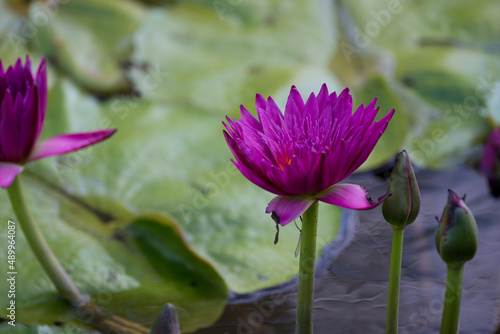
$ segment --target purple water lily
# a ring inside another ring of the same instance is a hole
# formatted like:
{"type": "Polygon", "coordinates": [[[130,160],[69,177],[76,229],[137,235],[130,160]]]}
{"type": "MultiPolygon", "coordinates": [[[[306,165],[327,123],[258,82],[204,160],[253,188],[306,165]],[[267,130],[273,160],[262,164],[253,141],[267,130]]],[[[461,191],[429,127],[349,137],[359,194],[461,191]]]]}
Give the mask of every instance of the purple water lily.
{"type": "Polygon", "coordinates": [[[237,161],[232,161],[245,177],[258,186],[278,196],[269,203],[266,212],[271,213],[274,220],[284,226],[300,216],[317,200],[350,209],[369,209],[379,204],[385,197],[374,203],[366,197],[367,192],[363,187],[353,184],[337,184],[355,171],[366,160],[386,128],[394,113],[394,109],[379,121],[373,122],[380,108],[375,108],[376,99],[364,108],[363,104],[352,114],[352,98],[347,87],[338,97],[336,93],[329,94],[325,83],[316,97],[312,92],[305,104],[296,87],[292,86],[285,109],[284,116],[270,96],[267,101],[259,94],[256,98],[256,107],[259,121],[241,105],[241,120],[232,120],[227,117],[224,134],[230,149],[237,161]]]}
{"type": "Polygon", "coordinates": [[[494,196],[499,197],[500,195],[500,127],[491,132],[486,143],[480,165],[480,170],[488,179],[491,191],[494,196]]]}
{"type": "Polygon", "coordinates": [[[43,125],[47,104],[47,84],[45,59],[42,59],[35,77],[31,71],[31,64],[28,56],[24,66],[19,58],[14,67],[10,66],[5,72],[0,59],[0,187],[5,188],[9,187],[17,175],[22,172],[25,164],[46,157],[63,154],[78,150],[99,142],[111,136],[116,130],[109,129],[87,132],[58,135],[37,144],[43,125]]]}

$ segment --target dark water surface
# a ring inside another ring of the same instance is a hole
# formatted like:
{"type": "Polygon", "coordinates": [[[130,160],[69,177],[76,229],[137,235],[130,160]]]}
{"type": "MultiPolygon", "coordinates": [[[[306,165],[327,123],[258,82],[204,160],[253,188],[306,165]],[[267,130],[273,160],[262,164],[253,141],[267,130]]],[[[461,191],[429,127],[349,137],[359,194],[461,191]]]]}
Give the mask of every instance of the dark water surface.
{"type": "MultiPolygon", "coordinates": [[[[500,315],[500,200],[490,196],[486,181],[474,171],[464,169],[452,172],[416,171],[422,198],[422,208],[416,221],[405,229],[400,300],[399,334],[414,333],[438,333],[445,289],[446,267],[435,249],[434,234],[437,224],[435,216],[440,217],[447,199],[448,188],[452,188],[460,195],[467,194],[466,202],[476,217],[479,233],[479,247],[475,258],[465,265],[464,282],[460,320],[460,333],[474,334],[494,333],[498,326],[500,315]]],[[[392,228],[383,219],[380,207],[370,211],[346,211],[346,227],[341,241],[331,245],[329,253],[318,268],[315,288],[314,319],[314,334],[339,333],[384,333],[392,228]]],[[[210,328],[199,330],[197,334],[278,334],[294,333],[296,298],[296,280],[278,287],[244,296],[234,296],[220,320],[210,328]]],[[[386,181],[371,174],[352,176],[348,182],[364,185],[374,194],[383,194],[386,189],[386,181]]]]}

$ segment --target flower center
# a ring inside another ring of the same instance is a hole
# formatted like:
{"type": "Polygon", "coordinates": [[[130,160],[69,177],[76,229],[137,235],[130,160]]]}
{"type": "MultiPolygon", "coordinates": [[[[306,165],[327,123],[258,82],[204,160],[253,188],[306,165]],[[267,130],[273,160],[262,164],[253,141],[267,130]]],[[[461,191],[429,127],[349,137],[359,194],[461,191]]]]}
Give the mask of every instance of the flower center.
{"type": "Polygon", "coordinates": [[[291,158],[286,151],[285,154],[278,157],[276,161],[279,168],[283,171],[286,165],[290,165],[291,163],[291,158]]]}

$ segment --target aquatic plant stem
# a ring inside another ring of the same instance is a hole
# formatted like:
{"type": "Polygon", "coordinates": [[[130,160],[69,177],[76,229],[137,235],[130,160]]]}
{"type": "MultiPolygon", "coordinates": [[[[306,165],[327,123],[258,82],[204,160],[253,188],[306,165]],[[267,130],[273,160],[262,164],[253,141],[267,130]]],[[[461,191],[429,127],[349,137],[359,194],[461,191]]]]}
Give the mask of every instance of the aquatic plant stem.
{"type": "Polygon", "coordinates": [[[69,301],[72,305],[77,307],[86,303],[86,298],[81,294],[57,259],[47,243],[40,230],[33,220],[26,206],[20,183],[20,178],[18,175],[8,189],[9,198],[22,230],[28,243],[44,270],[50,278],[59,293],[69,301]]]}
{"type": "Polygon", "coordinates": [[[393,227],[393,233],[391,254],[390,269],[388,288],[387,310],[386,317],[386,334],[398,334],[398,320],[399,298],[400,282],[402,258],[403,245],[404,229],[402,228],[393,227]]]}
{"type": "Polygon", "coordinates": [[[463,264],[449,264],[447,268],[447,280],[444,304],[442,316],[440,334],[456,334],[458,331],[460,309],[462,289],[462,285],[464,265],[463,264]]]}
{"type": "Polygon", "coordinates": [[[7,189],[12,206],[22,230],[28,243],[44,270],[55,286],[59,294],[63,296],[75,309],[77,314],[81,315],[85,315],[87,322],[107,333],[134,334],[144,334],[148,333],[147,328],[124,319],[111,315],[105,314],[101,311],[84,296],[80,292],[53,253],[38,227],[33,220],[29,212],[25,202],[20,182],[20,176],[17,176],[14,181],[7,189]]]}
{"type": "Polygon", "coordinates": [[[297,303],[296,334],[311,334],[313,331],[313,301],[314,289],[315,267],[316,240],[317,232],[318,208],[319,203],[316,200],[303,215],[302,228],[299,269],[298,296],[297,303]]]}

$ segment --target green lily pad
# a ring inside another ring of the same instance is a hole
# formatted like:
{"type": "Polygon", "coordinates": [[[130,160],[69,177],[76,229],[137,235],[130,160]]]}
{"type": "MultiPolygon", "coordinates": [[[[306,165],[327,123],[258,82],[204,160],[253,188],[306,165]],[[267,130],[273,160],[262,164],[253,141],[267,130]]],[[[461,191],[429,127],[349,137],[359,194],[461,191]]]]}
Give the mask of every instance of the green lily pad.
{"type": "Polygon", "coordinates": [[[471,99],[477,100],[475,109],[484,104],[484,100],[491,88],[495,77],[500,77],[500,61],[498,57],[476,51],[437,47],[429,47],[413,50],[402,51],[398,53],[399,61],[395,76],[409,88],[414,90],[424,98],[441,108],[446,108],[456,104],[472,103],[471,99]]]}
{"type": "Polygon", "coordinates": [[[500,25],[495,15],[500,7],[499,2],[492,0],[481,0],[472,2],[465,0],[454,1],[450,0],[442,1],[438,4],[431,2],[368,0],[358,0],[354,1],[341,1],[348,10],[352,23],[349,28],[353,30],[356,37],[353,41],[353,46],[364,47],[368,44],[380,46],[392,49],[400,49],[431,45],[482,49],[486,51],[499,51],[498,34],[500,30],[500,25]]]}
{"type": "MultiPolygon", "coordinates": [[[[187,332],[209,325],[220,316],[227,298],[227,287],[217,272],[187,245],[177,223],[170,218],[160,215],[132,217],[128,220],[104,220],[102,215],[49,185],[26,172],[24,176],[28,203],[35,218],[52,249],[81,291],[89,294],[96,304],[105,311],[150,327],[164,303],[170,302],[178,306],[181,327],[187,332]],[[150,239],[150,244],[144,245],[145,238],[150,239]],[[207,303],[211,305],[210,309],[203,308],[207,303]]],[[[58,320],[65,325],[75,323],[80,326],[66,303],[58,297],[52,284],[37,262],[25,240],[18,223],[16,238],[17,290],[15,299],[18,310],[16,320],[20,323],[34,323],[51,324],[58,320]]],[[[16,220],[11,211],[4,191],[2,195],[2,221],[16,220]]],[[[6,236],[7,224],[2,224],[0,230],[6,236]]],[[[1,290],[7,291],[6,281],[0,283],[1,290]]],[[[0,255],[1,260],[6,262],[6,255],[0,255]]],[[[7,306],[2,299],[2,308],[7,306]]]]}
{"type": "Polygon", "coordinates": [[[486,102],[485,112],[485,116],[489,118],[494,127],[500,127],[500,80],[494,83],[492,91],[489,95],[486,102]]]}
{"type": "Polygon", "coordinates": [[[409,118],[398,95],[393,92],[393,89],[387,81],[382,75],[373,74],[362,87],[358,88],[353,92],[354,96],[354,105],[356,107],[362,103],[365,105],[369,104],[377,96],[377,104],[380,108],[376,120],[379,120],[393,109],[395,109],[395,113],[390,122],[387,128],[367,160],[360,169],[365,170],[377,167],[385,163],[399,152],[405,141],[409,130],[409,118]]]}
{"type": "Polygon", "coordinates": [[[33,41],[37,49],[55,62],[59,70],[69,75],[79,84],[88,90],[101,95],[106,95],[128,90],[130,86],[122,64],[127,61],[132,49],[131,38],[132,34],[138,27],[143,14],[143,9],[138,3],[127,1],[97,1],[76,0],[62,3],[51,9],[47,4],[40,2],[35,2],[30,6],[29,21],[34,23],[41,22],[36,27],[36,34],[34,34],[33,41]]]}
{"type": "Polygon", "coordinates": [[[136,88],[145,96],[157,102],[166,102],[181,106],[193,106],[221,116],[228,114],[237,115],[239,105],[253,106],[256,92],[266,96],[272,95],[284,86],[288,91],[293,83],[300,87],[303,68],[316,68],[321,75],[315,77],[314,91],[318,91],[322,83],[335,81],[329,66],[329,58],[334,53],[336,36],[333,24],[334,19],[330,5],[298,1],[285,4],[278,1],[256,1],[235,3],[222,13],[216,2],[200,1],[195,4],[180,4],[160,10],[150,12],[135,36],[135,49],[132,59],[134,63],[148,65],[146,71],[134,66],[130,72],[136,88]],[[298,15],[302,20],[295,20],[298,15]]]}
{"type": "MultiPolygon", "coordinates": [[[[341,2],[348,11],[338,12],[343,15],[344,33],[341,45],[348,44],[354,52],[347,54],[357,61],[349,63],[346,59],[346,47],[341,48],[334,65],[345,64],[337,71],[347,83],[353,83],[356,89],[363,90],[372,80],[373,72],[378,72],[385,77],[390,84],[388,92],[399,100],[399,113],[405,113],[409,123],[401,147],[407,149],[415,162],[419,165],[436,168],[443,168],[462,163],[470,157],[471,149],[485,138],[489,128],[482,112],[491,93],[494,82],[500,78],[500,62],[497,55],[500,45],[496,37],[500,31],[500,24],[488,12],[498,7],[498,3],[494,1],[478,1],[473,4],[467,1],[445,1],[446,5],[427,2],[371,1],[360,0],[353,2],[341,2]],[[477,23],[473,29],[471,22],[477,23]]],[[[376,150],[386,151],[383,139],[394,139],[401,144],[400,137],[385,134],[376,150]]]]}
{"type": "Polygon", "coordinates": [[[405,100],[410,112],[420,114],[418,125],[419,131],[411,131],[408,149],[420,164],[436,168],[450,167],[467,159],[471,147],[478,144],[490,130],[482,111],[493,85],[494,77],[500,77],[500,62],[496,57],[476,51],[437,47],[428,47],[400,54],[400,65],[395,74],[406,87],[406,90],[412,92],[413,97],[405,100]]]}
{"type": "MultiPolygon", "coordinates": [[[[94,147],[71,155],[50,159],[29,165],[24,177],[29,176],[27,184],[28,201],[36,219],[61,262],[73,272],[73,279],[83,292],[90,293],[98,305],[106,311],[149,326],[165,303],[169,301],[178,307],[181,326],[184,331],[191,331],[210,324],[221,314],[227,298],[227,287],[216,271],[184,242],[184,237],[175,221],[165,216],[156,215],[138,226],[137,221],[146,219],[150,216],[136,216],[126,202],[114,202],[99,194],[89,195],[89,203],[101,203],[94,207],[70,195],[53,184],[38,180],[36,174],[41,166],[45,166],[47,176],[52,176],[56,181],[65,176],[64,171],[78,170],[79,161],[91,159],[94,147]],[[147,227],[161,225],[154,230],[155,243],[148,248],[144,244],[145,237],[154,240],[147,227]],[[207,303],[212,306],[208,309],[204,307],[207,303]]],[[[19,276],[18,285],[24,287],[16,299],[20,311],[18,321],[30,323],[52,323],[59,320],[65,325],[75,323],[74,317],[65,303],[58,298],[53,287],[24,241],[22,234],[18,229],[19,259],[23,260],[23,277],[19,276]]],[[[86,130],[95,129],[103,119],[98,105],[94,99],[85,97],[68,81],[64,80],[52,88],[48,115],[42,137],[71,130],[86,130]],[[64,117],[64,110],[71,110],[74,117],[64,117]]],[[[14,219],[4,191],[1,211],[5,219],[14,219]]],[[[97,178],[91,176],[78,181],[81,186],[87,182],[96,183],[97,178]]],[[[120,114],[110,114],[119,120],[120,114]]],[[[104,149],[109,142],[101,144],[104,149]]],[[[83,326],[77,321],[76,326],[83,326]]],[[[0,285],[3,290],[5,282],[0,285]]]]}
{"type": "Polygon", "coordinates": [[[0,54],[3,65],[14,64],[20,56],[23,59],[28,52],[27,45],[29,41],[30,34],[25,19],[16,8],[22,11],[18,6],[9,5],[6,0],[0,0],[0,54]]]}

